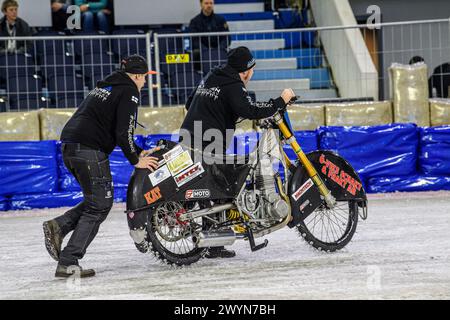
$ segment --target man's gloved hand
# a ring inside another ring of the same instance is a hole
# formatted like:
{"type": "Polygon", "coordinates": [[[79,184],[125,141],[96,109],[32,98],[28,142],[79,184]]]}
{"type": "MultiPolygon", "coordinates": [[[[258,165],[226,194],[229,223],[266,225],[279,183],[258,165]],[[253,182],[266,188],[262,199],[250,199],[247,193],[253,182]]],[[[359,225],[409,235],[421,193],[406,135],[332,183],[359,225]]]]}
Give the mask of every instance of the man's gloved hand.
{"type": "Polygon", "coordinates": [[[284,89],[281,95],[281,96],[284,101],[286,105],[291,102],[292,99],[295,98],[296,98],[296,96],[293,90],[289,88],[288,89],[284,89]]]}

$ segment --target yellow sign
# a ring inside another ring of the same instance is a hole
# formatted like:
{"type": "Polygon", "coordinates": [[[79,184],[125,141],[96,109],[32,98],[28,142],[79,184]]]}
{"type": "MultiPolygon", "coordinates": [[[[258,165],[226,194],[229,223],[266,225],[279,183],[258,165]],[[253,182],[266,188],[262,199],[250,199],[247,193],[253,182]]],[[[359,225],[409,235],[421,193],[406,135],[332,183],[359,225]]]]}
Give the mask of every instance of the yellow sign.
{"type": "Polygon", "coordinates": [[[180,172],[184,169],[192,165],[194,163],[193,162],[188,151],[185,151],[179,155],[167,164],[168,167],[173,176],[180,172]]]}
{"type": "Polygon", "coordinates": [[[189,54],[167,54],[166,57],[166,63],[169,64],[188,63],[190,62],[190,58],[189,54]]]}

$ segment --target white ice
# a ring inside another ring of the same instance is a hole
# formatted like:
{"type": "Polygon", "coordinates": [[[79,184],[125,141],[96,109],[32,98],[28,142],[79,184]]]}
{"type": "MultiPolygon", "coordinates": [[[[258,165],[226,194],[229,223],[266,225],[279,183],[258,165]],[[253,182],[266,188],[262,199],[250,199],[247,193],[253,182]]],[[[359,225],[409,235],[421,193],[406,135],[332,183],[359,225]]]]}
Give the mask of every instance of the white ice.
{"type": "Polygon", "coordinates": [[[0,299],[347,299],[450,299],[450,192],[432,192],[428,193],[404,193],[385,195],[374,195],[369,198],[369,217],[367,221],[360,220],[353,240],[344,250],[332,254],[320,253],[310,248],[297,234],[295,230],[286,228],[268,236],[269,244],[265,249],[252,253],[247,242],[237,242],[232,248],[238,253],[234,259],[205,259],[190,267],[175,269],[159,263],[152,255],[139,253],[135,248],[129,235],[123,204],[116,205],[81,262],[82,266],[95,268],[98,276],[88,279],[57,280],[53,277],[56,264],[48,255],[43,244],[42,222],[63,213],[66,208],[1,213],[0,218],[0,299]]]}

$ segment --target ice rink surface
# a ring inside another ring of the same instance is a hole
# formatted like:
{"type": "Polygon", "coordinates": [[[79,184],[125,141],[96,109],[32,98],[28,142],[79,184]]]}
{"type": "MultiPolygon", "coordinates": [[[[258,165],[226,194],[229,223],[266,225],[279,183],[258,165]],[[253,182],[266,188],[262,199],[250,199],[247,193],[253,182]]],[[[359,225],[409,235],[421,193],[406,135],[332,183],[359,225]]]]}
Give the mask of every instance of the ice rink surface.
{"type": "Polygon", "coordinates": [[[312,249],[300,238],[295,230],[286,228],[268,236],[269,244],[265,249],[252,253],[247,242],[237,242],[232,248],[238,253],[234,259],[204,259],[192,266],[183,268],[171,268],[158,262],[152,255],[139,253],[135,248],[129,235],[123,203],[115,206],[80,265],[96,269],[98,276],[88,279],[59,280],[54,278],[56,263],[48,255],[44,246],[42,231],[42,222],[64,212],[65,208],[57,209],[0,213],[0,299],[276,299],[450,299],[450,192],[401,194],[375,195],[369,197],[369,217],[367,221],[360,220],[353,240],[344,250],[331,254],[320,253],[312,249]]]}

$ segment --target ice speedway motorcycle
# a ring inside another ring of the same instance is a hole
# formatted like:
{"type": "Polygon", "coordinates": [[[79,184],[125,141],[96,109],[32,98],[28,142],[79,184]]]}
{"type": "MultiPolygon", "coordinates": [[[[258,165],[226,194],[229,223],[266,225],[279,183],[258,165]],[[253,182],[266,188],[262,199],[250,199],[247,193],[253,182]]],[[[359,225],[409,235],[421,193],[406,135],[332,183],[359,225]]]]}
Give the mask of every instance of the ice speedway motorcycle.
{"type": "Polygon", "coordinates": [[[248,240],[252,252],[267,247],[267,239],[257,245],[256,239],[286,227],[295,229],[308,244],[321,251],[332,252],[342,249],[350,242],[355,232],[359,215],[364,221],[367,217],[367,198],[359,176],[346,160],[332,152],[320,150],[305,154],[293,134],[287,111],[277,113],[270,118],[259,121],[260,137],[254,150],[242,159],[235,158],[222,164],[193,163],[196,150],[162,139],[158,144],[162,149],[153,155],[160,159],[160,167],[153,173],[146,169],[135,169],[131,177],[127,194],[127,217],[131,236],[138,250],[144,253],[151,252],[159,259],[170,265],[182,266],[195,263],[205,255],[209,247],[231,245],[238,240],[248,240]],[[292,147],[299,160],[292,164],[281,146],[287,143],[292,147]],[[280,171],[274,170],[273,158],[280,160],[280,171]],[[282,169],[284,173],[284,183],[279,175],[282,169]]]}

